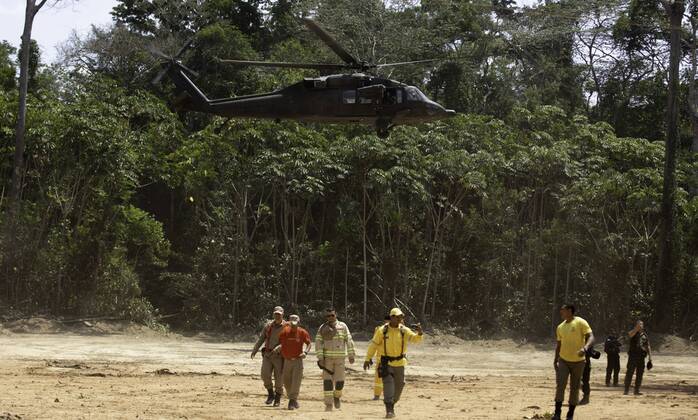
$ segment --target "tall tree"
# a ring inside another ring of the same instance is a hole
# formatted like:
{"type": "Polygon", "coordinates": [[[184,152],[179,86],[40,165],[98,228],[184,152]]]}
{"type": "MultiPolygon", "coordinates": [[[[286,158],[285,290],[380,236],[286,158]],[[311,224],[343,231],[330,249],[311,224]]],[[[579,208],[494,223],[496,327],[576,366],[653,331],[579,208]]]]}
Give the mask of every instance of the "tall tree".
{"type": "Polygon", "coordinates": [[[667,130],[665,146],[665,156],[663,190],[661,210],[662,220],[660,259],[655,286],[655,315],[659,326],[665,329],[669,327],[672,317],[672,308],[671,301],[675,274],[676,258],[674,250],[675,232],[676,155],[678,144],[678,122],[679,69],[681,58],[681,25],[685,8],[684,0],[662,0],[670,26],[670,53],[669,86],[667,109],[667,130]]]}
{"type": "MultiPolygon", "coordinates": [[[[15,147],[12,176],[10,193],[9,197],[10,212],[8,220],[12,223],[13,218],[16,213],[17,206],[20,195],[24,162],[26,119],[26,112],[28,85],[30,72],[31,36],[34,19],[39,10],[46,4],[47,0],[40,0],[37,4],[37,0],[26,0],[25,18],[24,27],[21,39],[20,71],[19,86],[19,105],[15,135],[15,147]]],[[[57,4],[60,0],[55,1],[57,4]]]]}

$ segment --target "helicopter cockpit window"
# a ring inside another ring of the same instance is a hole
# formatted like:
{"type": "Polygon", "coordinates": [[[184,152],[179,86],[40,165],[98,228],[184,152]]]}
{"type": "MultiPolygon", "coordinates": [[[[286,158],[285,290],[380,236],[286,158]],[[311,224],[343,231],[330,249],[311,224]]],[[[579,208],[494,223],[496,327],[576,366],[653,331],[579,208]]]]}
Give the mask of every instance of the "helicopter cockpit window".
{"type": "Polygon", "coordinates": [[[405,88],[406,96],[408,101],[415,102],[419,102],[423,101],[423,94],[416,88],[411,86],[405,88]]]}
{"type": "Polygon", "coordinates": [[[354,90],[344,90],[342,94],[342,102],[345,104],[355,104],[356,102],[356,91],[354,90]]]}
{"type": "Polygon", "coordinates": [[[403,92],[401,88],[390,88],[385,91],[384,103],[389,104],[401,104],[403,100],[403,92]]]}

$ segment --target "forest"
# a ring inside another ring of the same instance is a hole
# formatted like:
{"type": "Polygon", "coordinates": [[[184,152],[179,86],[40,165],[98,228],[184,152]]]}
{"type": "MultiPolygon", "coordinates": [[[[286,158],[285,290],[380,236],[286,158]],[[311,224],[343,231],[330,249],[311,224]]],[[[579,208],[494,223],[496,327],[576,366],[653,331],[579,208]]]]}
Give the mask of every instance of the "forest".
{"type": "Polygon", "coordinates": [[[309,320],[331,305],[350,326],[380,321],[388,308],[398,305],[423,323],[452,327],[465,336],[525,335],[548,336],[559,321],[558,306],[570,301],[598,331],[629,329],[634,319],[643,318],[651,330],[693,336],[698,330],[698,231],[698,0],[545,0],[523,5],[511,0],[120,0],[112,12],[114,23],[64,41],[58,62],[46,64],[36,43],[30,41],[27,54],[0,40],[0,314],[66,317],[116,317],[152,325],[163,323],[175,328],[231,331],[256,327],[277,303],[309,320]],[[434,63],[386,69],[380,75],[419,87],[427,96],[460,114],[450,120],[395,128],[387,139],[378,139],[372,127],[220,118],[178,109],[171,81],[151,84],[162,65],[147,49],[152,45],[172,55],[192,39],[180,60],[199,74],[195,82],[212,98],[272,91],[319,73],[300,69],[262,69],[228,66],[216,58],[337,63],[337,56],[303,26],[302,17],[312,17],[359,58],[377,63],[435,59],[434,63]],[[27,59],[26,147],[17,166],[17,141],[21,56],[27,59]]]}

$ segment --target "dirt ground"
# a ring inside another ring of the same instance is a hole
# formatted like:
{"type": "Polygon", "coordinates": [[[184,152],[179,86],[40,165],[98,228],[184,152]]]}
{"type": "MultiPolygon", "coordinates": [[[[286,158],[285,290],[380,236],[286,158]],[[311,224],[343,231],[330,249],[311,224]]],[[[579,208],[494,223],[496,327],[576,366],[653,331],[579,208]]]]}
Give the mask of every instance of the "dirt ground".
{"type": "MultiPolygon", "coordinates": [[[[176,335],[165,336],[137,328],[122,328],[119,333],[99,325],[59,331],[25,322],[23,328],[0,326],[0,420],[35,419],[259,419],[380,419],[384,413],[382,402],[371,400],[373,375],[361,371],[360,360],[350,369],[342,409],[331,413],[324,413],[320,372],[312,354],[306,363],[299,410],[292,412],[282,409],[264,406],[264,391],[259,377],[260,359],[249,360],[250,342],[230,342],[204,337],[189,338],[176,335]]],[[[466,342],[452,336],[431,336],[421,345],[412,346],[409,353],[408,382],[402,399],[396,408],[399,419],[533,419],[550,418],[554,388],[552,351],[544,346],[521,345],[509,340],[466,342]]],[[[670,339],[654,359],[654,369],[646,375],[644,396],[622,396],[622,388],[604,387],[605,356],[593,365],[591,404],[578,408],[577,419],[698,419],[698,355],[693,347],[685,346],[680,339],[670,339]]],[[[366,342],[357,342],[359,353],[364,354],[366,342]]]]}

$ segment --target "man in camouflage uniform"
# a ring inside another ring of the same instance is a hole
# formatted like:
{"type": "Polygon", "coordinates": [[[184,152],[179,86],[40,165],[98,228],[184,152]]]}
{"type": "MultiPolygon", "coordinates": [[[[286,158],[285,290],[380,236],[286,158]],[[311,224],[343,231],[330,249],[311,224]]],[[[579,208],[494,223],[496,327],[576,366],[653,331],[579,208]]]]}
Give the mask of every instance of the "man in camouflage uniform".
{"type": "Polygon", "coordinates": [[[283,393],[283,385],[282,376],[284,360],[280,353],[272,351],[279,345],[279,335],[286,323],[283,319],[284,309],[280,306],[275,306],[273,314],[273,320],[267,322],[263,328],[251,354],[251,358],[254,358],[262,345],[262,357],[261,377],[269,395],[264,403],[268,405],[273,402],[274,407],[278,407],[283,393]],[[274,378],[272,383],[272,373],[274,378]]]}
{"type": "Polygon", "coordinates": [[[628,395],[634,373],[636,372],[634,395],[642,395],[640,391],[645,367],[645,357],[649,356],[649,368],[651,368],[651,349],[648,337],[644,329],[644,324],[642,320],[638,320],[634,329],[628,332],[630,340],[628,346],[628,360],[626,370],[624,395],[628,395]]]}
{"type": "Polygon", "coordinates": [[[354,343],[350,332],[346,324],[337,320],[335,308],[328,308],[325,313],[326,321],[319,328],[316,337],[316,351],[318,359],[318,365],[323,371],[323,386],[325,407],[325,411],[332,411],[332,407],[339,409],[341,405],[340,400],[345,380],[345,359],[348,355],[349,363],[353,364],[355,359],[354,343]]]}

